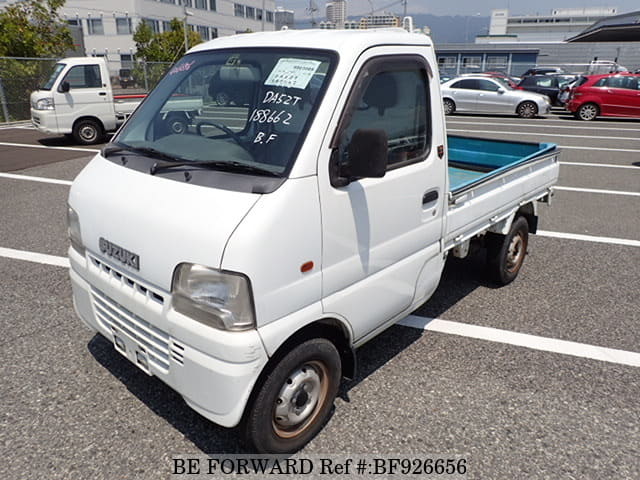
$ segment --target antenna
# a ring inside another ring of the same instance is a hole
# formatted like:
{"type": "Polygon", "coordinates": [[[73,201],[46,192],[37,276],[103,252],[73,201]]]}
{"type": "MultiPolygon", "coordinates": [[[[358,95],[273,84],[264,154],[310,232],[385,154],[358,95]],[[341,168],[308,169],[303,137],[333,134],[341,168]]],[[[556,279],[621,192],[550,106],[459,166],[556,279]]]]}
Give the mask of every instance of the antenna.
{"type": "Polygon", "coordinates": [[[317,24],[315,17],[315,13],[319,10],[318,9],[317,5],[314,0],[309,0],[309,5],[306,10],[310,15],[311,17],[311,24],[312,28],[315,28],[317,24]]]}

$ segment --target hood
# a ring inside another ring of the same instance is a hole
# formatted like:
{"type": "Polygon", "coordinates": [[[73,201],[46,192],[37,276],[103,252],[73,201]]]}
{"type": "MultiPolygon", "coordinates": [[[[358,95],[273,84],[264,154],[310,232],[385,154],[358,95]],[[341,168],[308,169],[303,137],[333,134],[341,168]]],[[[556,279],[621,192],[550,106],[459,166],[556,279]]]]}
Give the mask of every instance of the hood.
{"type": "Polygon", "coordinates": [[[201,186],[168,180],[160,175],[154,176],[115,164],[97,155],[75,180],[70,190],[69,203],[79,216],[82,241],[88,252],[126,272],[166,291],[170,291],[173,273],[178,263],[189,262],[219,268],[226,242],[240,222],[262,195],[201,186]],[[104,247],[105,241],[139,256],[138,270],[102,253],[100,246],[101,239],[104,247]]]}

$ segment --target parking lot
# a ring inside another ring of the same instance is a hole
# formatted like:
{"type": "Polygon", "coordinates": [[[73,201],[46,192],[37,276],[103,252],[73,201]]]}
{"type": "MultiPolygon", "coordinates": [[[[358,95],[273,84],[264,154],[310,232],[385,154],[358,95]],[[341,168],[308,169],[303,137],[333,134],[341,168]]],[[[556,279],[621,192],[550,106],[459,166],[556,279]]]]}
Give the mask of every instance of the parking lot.
{"type": "MultiPolygon", "coordinates": [[[[558,110],[548,117],[527,120],[509,116],[452,115],[446,121],[451,134],[501,139],[557,143],[563,149],[560,178],[551,207],[540,205],[540,234],[532,237],[523,270],[514,283],[498,289],[485,279],[483,256],[450,261],[435,296],[399,325],[392,328],[358,350],[359,376],[352,382],[343,382],[332,420],[300,454],[407,455],[414,457],[457,455],[468,459],[468,478],[626,478],[640,478],[640,426],[638,408],[640,393],[640,222],[640,121],[616,120],[581,122],[558,110]]],[[[237,433],[211,424],[188,407],[176,393],[128,362],[109,342],[85,329],[74,313],[66,263],[66,201],[70,183],[100,146],[81,148],[64,138],[47,138],[27,126],[0,127],[0,297],[1,370],[3,407],[0,418],[1,478],[28,479],[132,478],[153,479],[170,477],[172,457],[183,454],[245,452],[237,433]]]]}

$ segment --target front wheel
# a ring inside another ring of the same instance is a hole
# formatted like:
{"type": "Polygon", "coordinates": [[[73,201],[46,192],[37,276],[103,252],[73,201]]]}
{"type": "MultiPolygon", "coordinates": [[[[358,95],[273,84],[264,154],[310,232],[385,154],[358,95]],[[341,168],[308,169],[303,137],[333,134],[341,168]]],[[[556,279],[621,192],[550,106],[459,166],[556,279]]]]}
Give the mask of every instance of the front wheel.
{"type": "Polygon", "coordinates": [[[535,117],[538,113],[538,107],[534,102],[526,101],[520,104],[517,109],[517,113],[519,117],[524,118],[531,118],[535,117]]]}
{"type": "Polygon", "coordinates": [[[102,140],[104,133],[101,125],[97,121],[90,119],[85,119],[77,122],[74,126],[72,135],[76,142],[85,145],[89,145],[98,143],[102,140]]]}
{"type": "Polygon", "coordinates": [[[454,113],[456,108],[455,104],[452,99],[444,98],[443,103],[444,111],[445,115],[450,115],[454,113]]]}
{"type": "Polygon", "coordinates": [[[486,239],[487,243],[487,265],[490,278],[497,283],[501,285],[506,285],[512,282],[517,276],[522,266],[527,251],[529,230],[528,223],[524,217],[519,216],[512,223],[509,233],[506,235],[491,233],[487,233],[486,239]]]}
{"type": "Polygon", "coordinates": [[[330,414],[341,378],[341,362],[339,353],[333,343],[323,338],[316,338],[305,342],[291,350],[278,362],[258,388],[245,420],[245,439],[254,446],[258,452],[275,454],[292,453],[302,448],[320,431],[330,414]]]}
{"type": "Polygon", "coordinates": [[[576,113],[576,117],[581,120],[588,121],[592,121],[598,116],[599,112],[598,106],[592,103],[587,103],[579,107],[576,113]]]}

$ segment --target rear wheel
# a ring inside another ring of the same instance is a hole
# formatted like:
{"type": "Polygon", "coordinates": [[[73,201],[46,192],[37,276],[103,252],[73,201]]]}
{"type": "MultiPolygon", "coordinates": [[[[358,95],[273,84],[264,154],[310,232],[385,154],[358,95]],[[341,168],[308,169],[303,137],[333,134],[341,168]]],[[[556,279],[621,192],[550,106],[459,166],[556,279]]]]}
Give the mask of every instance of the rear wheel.
{"type": "Polygon", "coordinates": [[[445,115],[450,115],[454,113],[456,108],[455,104],[452,99],[445,98],[443,101],[444,111],[445,115]]]}
{"type": "Polygon", "coordinates": [[[84,119],[77,122],[74,126],[72,135],[76,142],[85,145],[89,145],[98,143],[102,140],[104,133],[102,126],[97,121],[90,119],[84,119]]]}
{"type": "Polygon", "coordinates": [[[597,105],[593,103],[587,103],[579,107],[579,108],[575,114],[576,118],[586,121],[591,121],[595,119],[599,113],[599,109],[597,105]]]}
{"type": "Polygon", "coordinates": [[[340,356],[335,346],[328,339],[316,338],[305,342],[294,348],[281,359],[258,388],[255,398],[245,419],[245,437],[260,453],[293,453],[308,443],[320,430],[329,417],[341,378],[341,363],[340,356]]]}
{"type": "Polygon", "coordinates": [[[215,98],[218,105],[222,106],[226,106],[230,105],[231,101],[231,97],[227,92],[223,91],[221,91],[216,94],[215,98]]]}
{"type": "Polygon", "coordinates": [[[522,266],[527,251],[529,230],[527,220],[523,217],[519,216],[513,222],[507,235],[488,233],[486,237],[487,245],[487,265],[490,278],[497,283],[501,285],[506,285],[512,282],[517,276],[522,266]]]}
{"type": "Polygon", "coordinates": [[[520,104],[517,109],[517,113],[519,117],[524,118],[531,118],[535,117],[538,113],[538,107],[534,102],[526,101],[520,104]]]}

